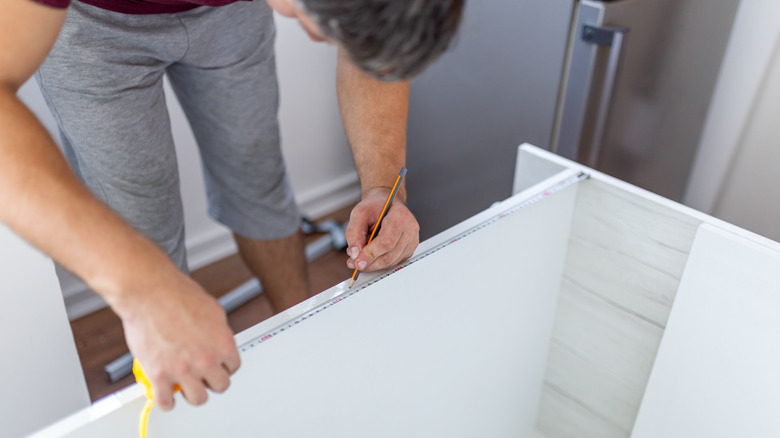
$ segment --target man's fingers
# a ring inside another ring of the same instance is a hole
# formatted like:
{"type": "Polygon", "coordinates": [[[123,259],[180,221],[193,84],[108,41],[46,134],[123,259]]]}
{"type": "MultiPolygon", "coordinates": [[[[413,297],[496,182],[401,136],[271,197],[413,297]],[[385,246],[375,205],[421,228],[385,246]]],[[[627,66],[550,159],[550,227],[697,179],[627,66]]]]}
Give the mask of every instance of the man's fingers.
{"type": "Polygon", "coordinates": [[[351,269],[356,269],[369,271],[382,270],[391,267],[409,258],[419,243],[419,238],[417,233],[412,234],[402,231],[398,234],[385,229],[385,232],[380,232],[379,238],[375,238],[372,242],[365,247],[363,251],[357,259],[351,259],[347,260],[347,266],[351,269]]]}
{"type": "MultiPolygon", "coordinates": [[[[236,351],[234,355],[230,355],[228,359],[218,365],[214,365],[202,371],[203,379],[198,377],[187,369],[180,370],[180,374],[176,377],[184,397],[188,403],[196,406],[204,404],[208,399],[206,388],[216,393],[224,393],[230,387],[230,376],[237,371],[240,366],[240,357],[236,351]]],[[[162,377],[152,382],[156,404],[161,410],[166,411],[172,410],[175,404],[173,385],[168,378],[162,377]]]]}
{"type": "MultiPolygon", "coordinates": [[[[237,371],[240,366],[240,356],[235,345],[234,338],[231,336],[224,342],[221,351],[221,358],[215,358],[212,356],[201,356],[199,363],[198,374],[203,376],[202,381],[207,388],[217,393],[222,393],[226,391],[230,385],[230,376],[237,371]]],[[[188,402],[191,399],[187,398],[188,402]]]]}
{"type": "Polygon", "coordinates": [[[404,235],[399,240],[397,247],[398,250],[393,252],[392,256],[382,262],[386,264],[385,268],[379,268],[382,269],[389,268],[397,265],[409,259],[419,244],[419,240],[418,233],[411,234],[404,231],[404,235]]]}
{"type": "Polygon", "coordinates": [[[398,264],[405,259],[404,254],[407,249],[412,238],[403,227],[396,231],[388,230],[388,234],[379,240],[375,239],[372,243],[367,246],[364,253],[371,261],[367,265],[366,269],[371,271],[387,269],[398,264]],[[377,246],[372,246],[375,241],[377,246]]]}
{"type": "Polygon", "coordinates": [[[156,405],[163,411],[168,411],[173,409],[175,402],[173,396],[173,383],[166,379],[158,379],[151,380],[156,405]]]}
{"type": "Polygon", "coordinates": [[[414,236],[416,237],[408,242],[407,246],[402,253],[400,259],[397,263],[403,262],[410,258],[414,253],[419,244],[419,236],[414,236]]]}
{"type": "Polygon", "coordinates": [[[386,269],[399,263],[409,257],[419,243],[419,226],[409,211],[405,209],[390,210],[378,234],[364,249],[362,253],[352,264],[357,264],[358,269],[378,270],[386,269]],[[365,263],[365,267],[361,267],[361,262],[365,263]]]}
{"type": "Polygon", "coordinates": [[[359,269],[379,270],[388,267],[386,263],[392,259],[395,253],[400,252],[399,244],[404,234],[403,229],[398,229],[394,222],[386,220],[382,228],[370,243],[368,243],[357,260],[357,265],[359,269]],[[365,266],[360,265],[365,262],[365,266]]]}
{"type": "Polygon", "coordinates": [[[230,384],[230,376],[224,367],[217,367],[208,374],[208,376],[204,379],[206,384],[210,390],[216,393],[223,393],[229,388],[230,384]]]}
{"type": "Polygon", "coordinates": [[[222,367],[227,371],[228,375],[233,375],[240,367],[241,363],[240,356],[237,350],[235,348],[226,360],[222,363],[222,367]]]}
{"type": "Polygon", "coordinates": [[[231,333],[222,338],[219,344],[220,346],[216,352],[217,356],[217,363],[230,375],[234,374],[239,368],[241,363],[240,354],[239,354],[235,340],[231,333]]]}
{"type": "Polygon", "coordinates": [[[179,384],[181,386],[183,395],[187,402],[195,406],[199,406],[205,403],[208,399],[208,395],[206,389],[206,385],[203,380],[198,379],[193,376],[189,376],[182,379],[179,384]]]}

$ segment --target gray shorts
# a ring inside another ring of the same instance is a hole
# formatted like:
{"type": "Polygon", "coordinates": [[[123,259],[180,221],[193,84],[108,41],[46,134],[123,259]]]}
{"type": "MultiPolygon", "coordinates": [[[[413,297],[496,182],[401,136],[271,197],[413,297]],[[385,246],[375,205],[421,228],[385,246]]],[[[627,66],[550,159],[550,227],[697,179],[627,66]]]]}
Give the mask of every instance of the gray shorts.
{"type": "Polygon", "coordinates": [[[185,271],[184,226],[176,157],[162,85],[166,73],[193,129],[201,153],[211,216],[240,235],[253,239],[275,239],[291,235],[299,228],[299,216],[281,153],[277,115],[278,97],[274,51],[275,30],[272,12],[263,0],[212,8],[202,7],[176,14],[129,15],[112,12],[74,1],[57,42],[36,76],[50,109],[58,123],[67,160],[86,186],[98,197],[159,246],[185,271]]]}

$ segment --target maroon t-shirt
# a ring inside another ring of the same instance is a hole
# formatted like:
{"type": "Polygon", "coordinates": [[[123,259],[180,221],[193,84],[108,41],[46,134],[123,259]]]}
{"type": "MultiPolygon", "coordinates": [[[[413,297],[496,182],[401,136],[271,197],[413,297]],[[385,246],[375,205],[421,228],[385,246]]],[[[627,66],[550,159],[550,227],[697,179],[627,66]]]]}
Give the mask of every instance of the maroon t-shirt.
{"type": "MultiPolygon", "coordinates": [[[[112,11],[121,13],[132,14],[156,14],[181,12],[193,9],[200,6],[221,6],[232,3],[236,1],[253,1],[251,0],[79,0],[84,3],[112,11]]],[[[69,4],[71,0],[32,0],[34,1],[46,5],[58,8],[66,8],[69,4]]]]}

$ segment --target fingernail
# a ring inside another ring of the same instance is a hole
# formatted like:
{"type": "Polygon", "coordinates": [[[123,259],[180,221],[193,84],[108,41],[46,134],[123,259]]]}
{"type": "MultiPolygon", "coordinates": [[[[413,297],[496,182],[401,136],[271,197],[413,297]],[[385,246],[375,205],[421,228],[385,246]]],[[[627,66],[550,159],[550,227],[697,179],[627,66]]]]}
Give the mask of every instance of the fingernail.
{"type": "Polygon", "coordinates": [[[357,265],[359,270],[364,270],[365,268],[368,264],[368,262],[364,260],[361,261],[357,263],[359,264],[357,265]]]}
{"type": "Polygon", "coordinates": [[[348,260],[347,263],[348,268],[351,269],[355,269],[355,267],[354,263],[350,260],[348,260]]]}
{"type": "Polygon", "coordinates": [[[351,257],[349,258],[355,259],[359,254],[359,249],[355,246],[354,246],[349,249],[348,254],[351,257]]]}

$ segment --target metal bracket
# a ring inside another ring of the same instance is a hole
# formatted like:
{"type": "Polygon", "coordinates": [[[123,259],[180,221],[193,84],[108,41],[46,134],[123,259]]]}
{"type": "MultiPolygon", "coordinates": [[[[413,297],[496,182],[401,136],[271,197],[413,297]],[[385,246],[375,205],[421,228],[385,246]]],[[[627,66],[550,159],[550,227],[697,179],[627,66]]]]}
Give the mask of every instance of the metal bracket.
{"type": "Polygon", "coordinates": [[[624,34],[628,32],[628,28],[622,27],[601,27],[585,24],[587,25],[583,25],[582,36],[581,35],[583,41],[595,44],[600,46],[611,47],[613,44],[616,34],[624,34]]]}

